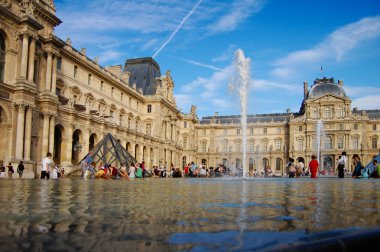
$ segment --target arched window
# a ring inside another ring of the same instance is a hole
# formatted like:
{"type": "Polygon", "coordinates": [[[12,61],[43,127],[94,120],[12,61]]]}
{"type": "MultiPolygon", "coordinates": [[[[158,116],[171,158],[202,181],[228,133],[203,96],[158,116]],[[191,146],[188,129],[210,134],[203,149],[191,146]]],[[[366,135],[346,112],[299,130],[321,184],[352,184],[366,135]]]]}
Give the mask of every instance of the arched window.
{"type": "Polygon", "coordinates": [[[0,31],[0,82],[4,82],[4,77],[5,59],[5,48],[6,50],[5,43],[5,37],[4,33],[0,31]]]}

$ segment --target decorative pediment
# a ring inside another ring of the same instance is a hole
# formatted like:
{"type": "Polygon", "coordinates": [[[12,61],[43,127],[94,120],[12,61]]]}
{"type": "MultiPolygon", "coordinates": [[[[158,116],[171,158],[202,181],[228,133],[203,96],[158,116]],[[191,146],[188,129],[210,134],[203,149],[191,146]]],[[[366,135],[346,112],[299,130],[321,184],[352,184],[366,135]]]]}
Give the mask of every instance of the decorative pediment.
{"type": "Polygon", "coordinates": [[[76,86],[71,87],[70,89],[72,93],[72,94],[77,95],[81,95],[82,93],[80,89],[76,86]]]}

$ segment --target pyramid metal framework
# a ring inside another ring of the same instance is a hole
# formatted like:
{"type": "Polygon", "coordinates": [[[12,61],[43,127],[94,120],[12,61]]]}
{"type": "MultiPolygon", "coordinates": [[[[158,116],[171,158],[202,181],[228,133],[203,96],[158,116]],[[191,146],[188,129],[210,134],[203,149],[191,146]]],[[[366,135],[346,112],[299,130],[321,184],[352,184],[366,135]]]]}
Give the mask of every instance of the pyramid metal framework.
{"type": "MultiPolygon", "coordinates": [[[[96,164],[101,161],[105,164],[108,164],[119,168],[122,164],[126,164],[128,168],[132,162],[134,163],[138,162],[116,139],[111,133],[107,133],[101,141],[91,150],[92,154],[91,156],[96,164]]],[[[85,157],[81,160],[83,160],[87,157],[85,157]]]]}

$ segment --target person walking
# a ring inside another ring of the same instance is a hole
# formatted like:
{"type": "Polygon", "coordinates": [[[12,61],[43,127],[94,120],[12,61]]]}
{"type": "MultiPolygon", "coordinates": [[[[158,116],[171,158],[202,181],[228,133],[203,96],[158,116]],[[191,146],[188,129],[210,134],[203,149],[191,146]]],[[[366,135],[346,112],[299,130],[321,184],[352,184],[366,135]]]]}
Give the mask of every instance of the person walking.
{"type": "Polygon", "coordinates": [[[5,175],[6,169],[2,160],[0,162],[0,178],[5,178],[5,175]]]}
{"type": "Polygon", "coordinates": [[[19,175],[19,178],[22,178],[24,169],[23,161],[20,161],[20,162],[17,168],[17,171],[19,175]]]}
{"type": "Polygon", "coordinates": [[[347,162],[346,153],[347,152],[343,151],[340,158],[339,157],[338,164],[338,168],[337,166],[338,173],[338,177],[340,178],[344,178],[344,172],[346,165],[347,162]]]}
{"type": "Polygon", "coordinates": [[[8,167],[7,165],[8,169],[8,178],[12,179],[12,178],[14,171],[12,164],[9,162],[8,167]]]}
{"type": "Polygon", "coordinates": [[[317,178],[317,174],[319,165],[318,161],[316,160],[316,156],[314,155],[311,156],[312,159],[309,164],[309,169],[311,174],[311,178],[317,178]]]}
{"type": "Polygon", "coordinates": [[[42,161],[41,178],[42,179],[46,178],[47,179],[51,178],[50,177],[50,171],[51,159],[52,155],[49,151],[46,156],[42,161]]]}

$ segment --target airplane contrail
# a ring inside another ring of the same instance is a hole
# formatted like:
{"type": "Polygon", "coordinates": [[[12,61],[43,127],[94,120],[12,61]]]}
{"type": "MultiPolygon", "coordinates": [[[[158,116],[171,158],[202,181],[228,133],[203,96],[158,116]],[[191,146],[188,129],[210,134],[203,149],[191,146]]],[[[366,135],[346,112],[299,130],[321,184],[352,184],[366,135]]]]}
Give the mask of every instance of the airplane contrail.
{"type": "Polygon", "coordinates": [[[182,27],[184,24],[190,17],[198,7],[201,4],[202,0],[199,0],[189,13],[184,17],[180,23],[172,33],[170,36],[161,46],[154,54],[152,57],[153,58],[155,58],[158,54],[173,38],[176,34],[182,27]]]}

